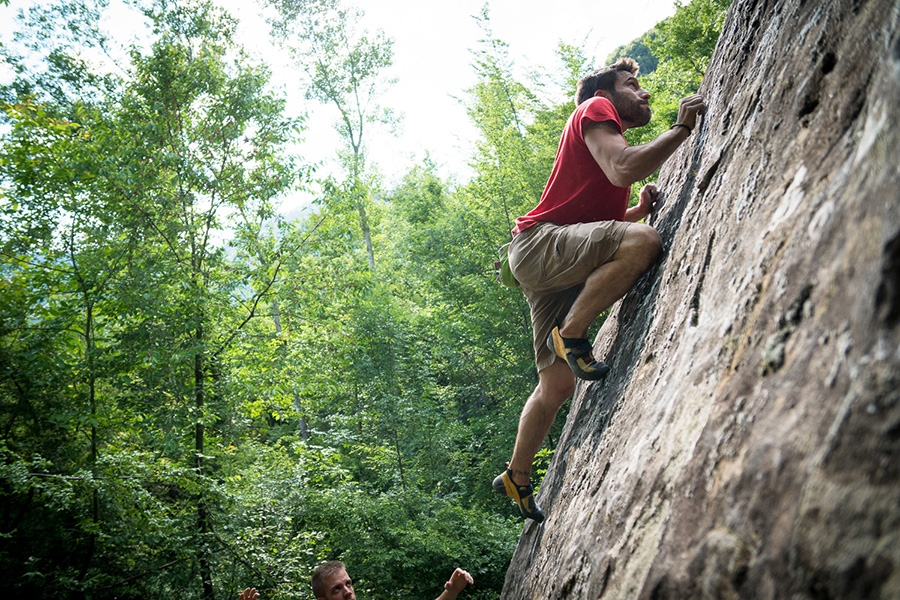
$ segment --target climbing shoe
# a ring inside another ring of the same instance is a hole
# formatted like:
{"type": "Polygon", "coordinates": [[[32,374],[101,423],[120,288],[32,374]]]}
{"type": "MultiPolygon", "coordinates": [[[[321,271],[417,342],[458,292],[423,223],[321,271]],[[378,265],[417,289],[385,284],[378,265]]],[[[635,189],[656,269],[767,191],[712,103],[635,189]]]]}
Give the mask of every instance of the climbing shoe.
{"type": "Polygon", "coordinates": [[[547,342],[548,347],[558,356],[567,362],[575,375],[580,378],[587,380],[600,380],[606,377],[610,369],[604,362],[595,360],[592,355],[592,346],[587,339],[579,338],[564,338],[560,336],[558,327],[554,327],[549,336],[547,342]]]}
{"type": "Polygon", "coordinates": [[[535,503],[534,498],[534,491],[531,484],[524,486],[517,486],[511,477],[512,473],[508,467],[503,473],[495,478],[492,484],[494,491],[500,494],[505,495],[513,499],[516,503],[520,513],[525,519],[532,519],[538,523],[542,523],[545,517],[543,513],[535,503]]]}

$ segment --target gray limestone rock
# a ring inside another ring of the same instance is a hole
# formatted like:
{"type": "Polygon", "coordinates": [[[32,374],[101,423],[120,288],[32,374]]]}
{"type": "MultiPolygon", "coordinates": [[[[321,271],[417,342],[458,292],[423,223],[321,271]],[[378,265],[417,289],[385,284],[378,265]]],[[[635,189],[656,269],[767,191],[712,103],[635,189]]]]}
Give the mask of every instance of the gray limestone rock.
{"type": "Polygon", "coordinates": [[[900,32],[900,0],[735,0],[703,85],[709,113],[691,137],[664,166],[660,182],[665,202],[654,224],[664,239],[664,254],[652,271],[613,309],[594,345],[614,370],[606,382],[579,385],[558,448],[537,496],[548,517],[544,525],[526,524],[507,575],[503,599],[623,599],[776,598],[807,599],[900,598],[900,32]]]}

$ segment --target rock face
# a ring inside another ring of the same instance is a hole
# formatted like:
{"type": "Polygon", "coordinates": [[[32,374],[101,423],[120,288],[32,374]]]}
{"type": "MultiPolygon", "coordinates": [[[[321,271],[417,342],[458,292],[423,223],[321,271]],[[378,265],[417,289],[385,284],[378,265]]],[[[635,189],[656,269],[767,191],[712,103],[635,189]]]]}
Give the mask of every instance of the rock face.
{"type": "Polygon", "coordinates": [[[655,223],[666,247],[658,265],[613,309],[594,345],[614,369],[608,381],[593,385],[579,384],[558,449],[537,496],[549,519],[542,525],[526,523],[507,576],[503,599],[609,598],[614,599],[778,598],[807,599],[900,598],[900,40],[899,0],[734,0],[704,84],[709,116],[664,167],[660,183],[666,202],[655,223]]]}

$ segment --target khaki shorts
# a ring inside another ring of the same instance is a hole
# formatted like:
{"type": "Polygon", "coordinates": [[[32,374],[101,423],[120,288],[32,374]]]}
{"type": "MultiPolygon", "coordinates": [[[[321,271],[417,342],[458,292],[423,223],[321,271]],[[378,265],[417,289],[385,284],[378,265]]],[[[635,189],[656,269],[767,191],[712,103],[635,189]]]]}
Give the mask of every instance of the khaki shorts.
{"type": "Polygon", "coordinates": [[[618,249],[629,223],[617,221],[604,221],[561,226],[550,223],[536,225],[514,236],[509,248],[509,262],[511,270],[520,284],[531,311],[536,368],[539,372],[554,362],[557,357],[547,346],[546,341],[553,327],[565,317],[588,277],[600,266],[609,261],[618,249]]]}

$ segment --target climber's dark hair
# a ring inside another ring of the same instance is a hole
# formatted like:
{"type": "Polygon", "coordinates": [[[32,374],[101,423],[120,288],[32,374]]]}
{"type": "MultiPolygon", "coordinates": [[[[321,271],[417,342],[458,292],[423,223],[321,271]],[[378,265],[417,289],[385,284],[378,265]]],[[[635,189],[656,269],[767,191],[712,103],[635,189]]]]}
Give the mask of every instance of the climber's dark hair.
{"type": "Polygon", "coordinates": [[[577,85],[575,99],[576,107],[593,96],[599,90],[603,90],[614,92],[618,71],[626,71],[636,77],[639,72],[639,65],[635,60],[629,57],[621,57],[612,65],[595,70],[581,79],[577,85]]]}

